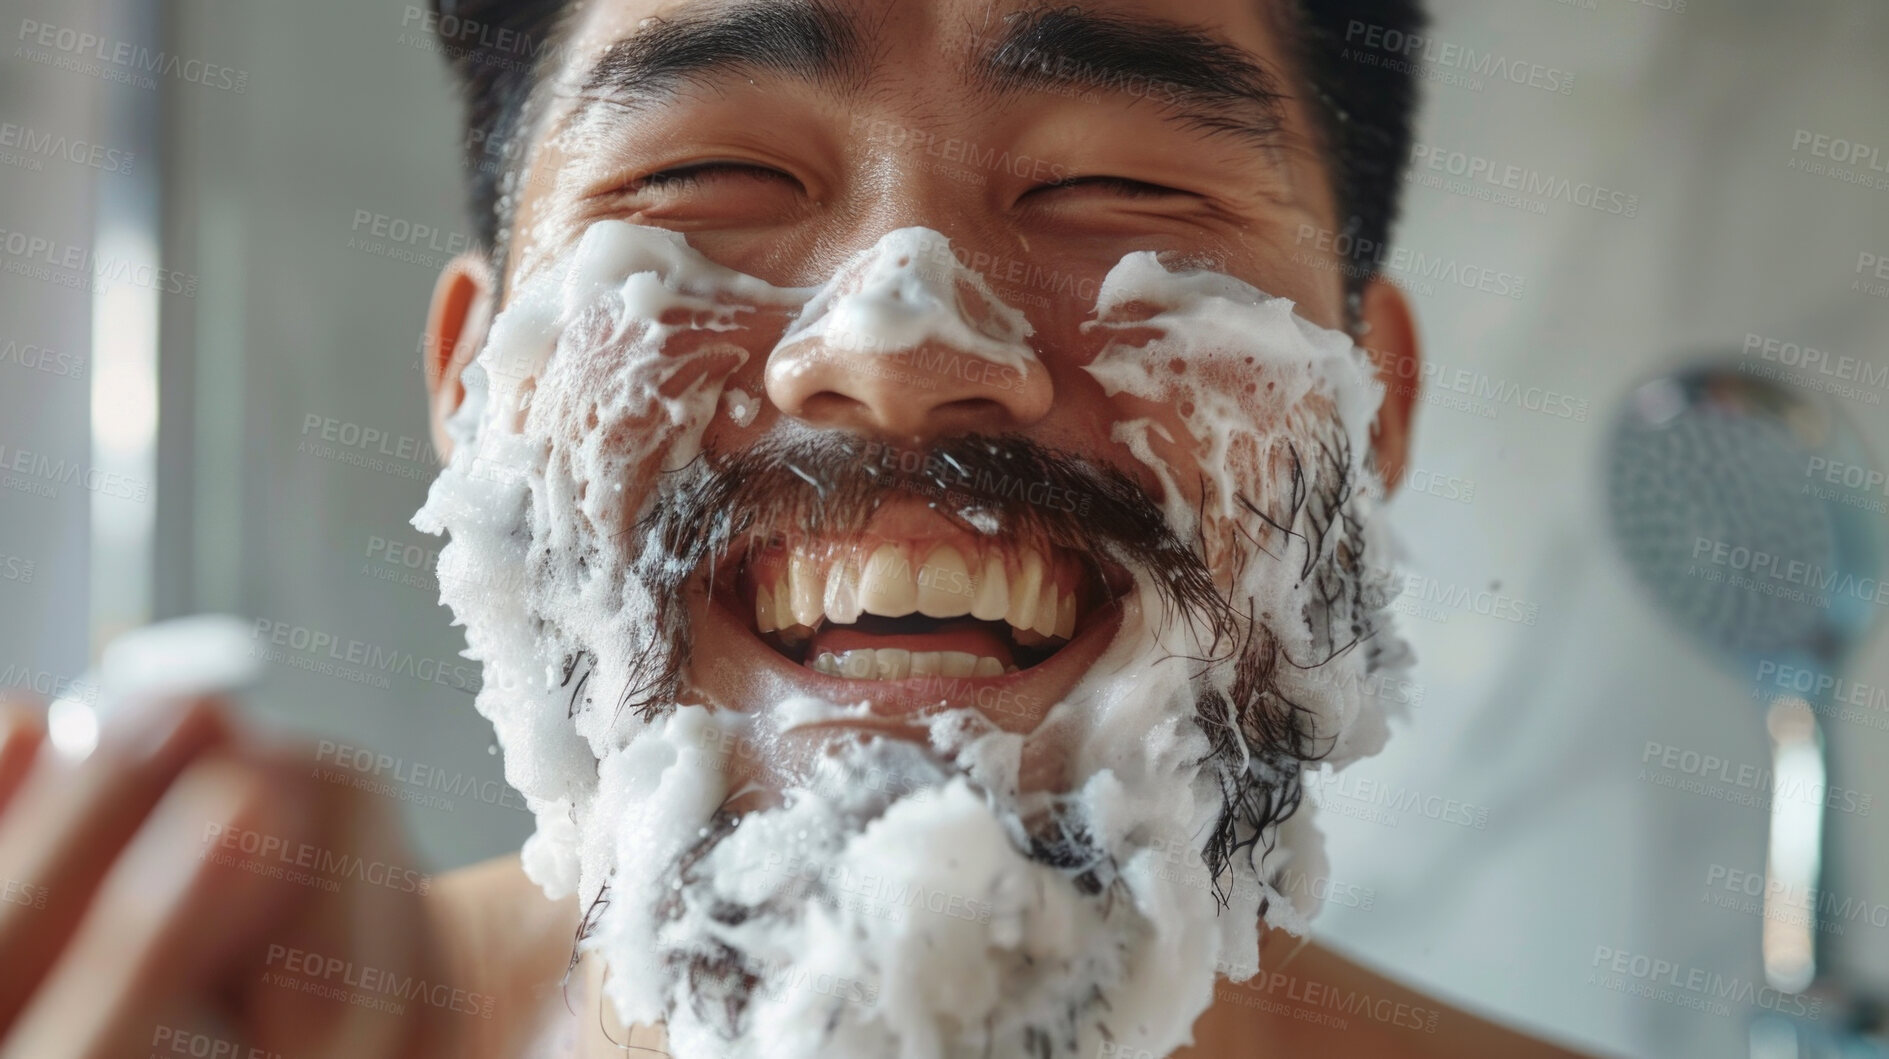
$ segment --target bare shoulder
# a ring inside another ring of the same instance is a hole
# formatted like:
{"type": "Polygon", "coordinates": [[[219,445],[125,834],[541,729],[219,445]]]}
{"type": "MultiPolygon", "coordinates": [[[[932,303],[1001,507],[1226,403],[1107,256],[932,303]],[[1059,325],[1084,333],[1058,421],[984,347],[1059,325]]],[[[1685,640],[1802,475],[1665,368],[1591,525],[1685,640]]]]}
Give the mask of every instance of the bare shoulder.
{"type": "MultiPolygon", "coordinates": [[[[579,920],[575,898],[553,901],[545,897],[541,889],[526,876],[518,856],[514,854],[491,859],[444,874],[436,880],[431,896],[448,914],[483,918],[486,913],[503,912],[520,926],[530,925],[575,930],[579,920]]],[[[563,940],[566,949],[570,940],[568,936],[563,940]]]]}
{"type": "Polygon", "coordinates": [[[579,916],[574,897],[552,902],[526,877],[516,854],[483,862],[438,877],[427,897],[428,911],[440,949],[443,969],[452,987],[479,995],[479,1006],[492,1012],[472,1036],[480,1042],[479,1059],[496,1059],[523,1054],[555,1012],[564,1008],[561,1000],[579,916]]]}
{"type": "Polygon", "coordinates": [[[1339,1055],[1375,1059],[1437,1059],[1464,1056],[1501,1056],[1507,1059],[1587,1059],[1561,1044],[1511,1028],[1413,989],[1324,945],[1272,931],[1263,936],[1261,973],[1247,982],[1219,981],[1212,1005],[1195,1025],[1195,1046],[1176,1053],[1173,1059],[1217,1059],[1224,1056],[1263,1055],[1339,1055]]]}

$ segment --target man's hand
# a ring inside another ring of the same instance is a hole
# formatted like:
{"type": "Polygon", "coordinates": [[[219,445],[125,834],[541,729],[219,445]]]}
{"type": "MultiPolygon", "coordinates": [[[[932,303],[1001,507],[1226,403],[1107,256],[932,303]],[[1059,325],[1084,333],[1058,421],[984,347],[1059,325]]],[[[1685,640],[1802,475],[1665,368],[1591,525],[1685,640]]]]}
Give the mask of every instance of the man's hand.
{"type": "Polygon", "coordinates": [[[415,871],[389,807],[349,787],[318,782],[308,764],[244,738],[217,703],[145,704],[106,729],[96,752],[76,766],[46,747],[40,711],[18,704],[0,704],[0,1059],[154,1056],[175,1054],[282,1055],[298,1059],[457,1056],[491,1005],[443,975],[423,899],[431,881],[415,871]]]}

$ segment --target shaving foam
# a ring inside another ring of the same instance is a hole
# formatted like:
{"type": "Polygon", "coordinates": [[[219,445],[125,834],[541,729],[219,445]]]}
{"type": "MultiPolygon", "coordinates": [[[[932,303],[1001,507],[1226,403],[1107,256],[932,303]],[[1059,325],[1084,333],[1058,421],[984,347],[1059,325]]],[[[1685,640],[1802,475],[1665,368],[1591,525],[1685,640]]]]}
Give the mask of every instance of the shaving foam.
{"type": "Polygon", "coordinates": [[[961,265],[944,235],[922,227],[892,230],[868,250],[851,258],[807,303],[779,344],[784,347],[815,341],[851,351],[899,355],[931,342],[966,353],[1022,374],[1039,361],[1026,341],[1034,331],[1023,314],[996,297],[983,276],[961,265]]]}
{"type": "MultiPolygon", "coordinates": [[[[962,1058],[997,1055],[1165,1054],[1188,1042],[1218,974],[1255,974],[1261,921],[1303,932],[1313,908],[1288,901],[1268,881],[1285,863],[1322,864],[1316,833],[1302,807],[1267,858],[1235,856],[1215,880],[1199,854],[1225,803],[1194,704],[1232,679],[1194,664],[1208,631],[1146,609],[1158,595],[1141,571],[1105,654],[1029,737],[1001,730],[972,709],[928,715],[917,738],[844,740],[792,781],[779,806],[749,813],[697,858],[728,790],[730,747],[768,744],[818,721],[871,715],[871,703],[676,704],[647,722],[620,709],[659,610],[643,564],[661,561],[659,544],[630,534],[662,475],[693,460],[715,415],[751,423],[761,399],[727,385],[758,337],[778,348],[817,340],[897,353],[933,341],[1020,371],[1037,365],[1029,324],[926,228],[892,231],[817,288],[778,288],[706,261],[676,234],[607,220],[515,294],[465,378],[467,399],[448,425],[455,450],[413,524],[451,537],[440,558],[468,575],[441,584],[486,679],[476,701],[504,747],[506,774],[537,817],[522,856],[527,873],[553,898],[573,894],[594,914],[582,946],[607,961],[606,996],[625,1023],[665,1023],[676,1056],[962,1058]],[[1051,867],[1030,856],[1030,826],[1048,812],[1086,834],[1094,864],[1051,867]],[[1045,739],[1067,756],[1067,790],[1025,793],[1018,779],[1026,740],[1045,739]],[[520,569],[528,588],[515,594],[479,590],[520,569]],[[732,997],[742,1012],[732,1026],[719,1002],[732,997]]],[[[1383,555],[1374,481],[1362,461],[1379,391],[1364,353],[1231,276],[1167,271],[1152,254],[1129,254],[1101,285],[1093,324],[1107,341],[1089,369],[1106,390],[1174,406],[1186,438],[1151,420],[1119,423],[1115,436],[1164,484],[1171,525],[1201,541],[1228,591],[1266,617],[1288,659],[1281,676],[1340,765],[1378,748],[1386,729],[1364,674],[1401,661],[1396,638],[1378,624],[1389,597],[1375,582],[1334,600],[1327,578],[1343,547],[1383,555]],[[1317,441],[1328,456],[1300,470],[1357,483],[1330,507],[1292,510],[1275,554],[1235,564],[1242,498],[1277,488],[1281,450],[1317,441]],[[1183,489],[1197,469],[1165,461],[1178,450],[1208,476],[1204,496],[1183,489]],[[1310,434],[1309,421],[1335,424],[1336,438],[1310,434]]]]}

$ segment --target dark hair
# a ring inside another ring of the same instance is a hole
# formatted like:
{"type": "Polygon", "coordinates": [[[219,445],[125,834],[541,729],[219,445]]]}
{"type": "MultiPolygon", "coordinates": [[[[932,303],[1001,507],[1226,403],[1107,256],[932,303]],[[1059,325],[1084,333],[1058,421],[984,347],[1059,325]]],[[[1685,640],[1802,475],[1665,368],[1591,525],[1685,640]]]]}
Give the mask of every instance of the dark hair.
{"type": "MultiPolygon", "coordinates": [[[[1375,269],[1371,249],[1383,246],[1397,217],[1401,173],[1409,152],[1418,93],[1414,64],[1389,51],[1373,51],[1348,39],[1363,28],[1382,40],[1419,32],[1425,23],[1422,0],[1267,0],[1282,6],[1298,82],[1307,91],[1330,169],[1341,232],[1355,249],[1346,268],[1348,289],[1356,291],[1375,269]]],[[[469,202],[475,232],[486,249],[500,247],[507,177],[518,170],[528,103],[544,62],[558,54],[562,23],[575,0],[430,0],[437,19],[435,30],[464,101],[469,202]]]]}
{"type": "Polygon", "coordinates": [[[1360,31],[1370,39],[1408,40],[1427,24],[1423,0],[1286,0],[1295,15],[1286,29],[1300,84],[1307,90],[1328,161],[1339,220],[1338,234],[1350,235],[1351,260],[1346,262],[1347,289],[1355,291],[1376,272],[1376,250],[1386,243],[1398,214],[1402,173],[1410,152],[1418,95],[1416,62],[1388,50],[1375,50],[1354,42],[1360,31]]]}
{"type": "Polygon", "coordinates": [[[465,133],[463,144],[471,220],[480,245],[489,250],[500,246],[507,178],[519,170],[528,130],[523,129],[530,98],[544,67],[559,56],[564,18],[575,6],[574,0],[428,0],[435,19],[432,28],[463,101],[465,133]]]}

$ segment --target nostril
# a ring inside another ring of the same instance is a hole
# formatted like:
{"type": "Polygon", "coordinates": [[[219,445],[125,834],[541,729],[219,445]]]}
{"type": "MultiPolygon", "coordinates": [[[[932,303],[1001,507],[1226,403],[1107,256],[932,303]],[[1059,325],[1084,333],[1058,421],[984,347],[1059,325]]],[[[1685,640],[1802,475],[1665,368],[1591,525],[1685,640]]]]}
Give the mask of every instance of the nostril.
{"type": "Polygon", "coordinates": [[[952,400],[941,403],[933,409],[933,413],[954,418],[978,419],[1011,418],[1011,409],[1003,402],[991,398],[976,397],[952,400]]]}
{"type": "Polygon", "coordinates": [[[861,418],[865,407],[859,400],[834,391],[820,391],[799,399],[797,407],[783,408],[787,413],[805,421],[818,424],[832,424],[847,423],[861,418]]]}

